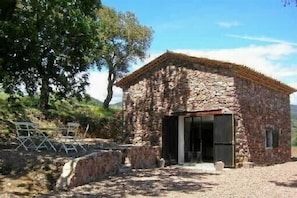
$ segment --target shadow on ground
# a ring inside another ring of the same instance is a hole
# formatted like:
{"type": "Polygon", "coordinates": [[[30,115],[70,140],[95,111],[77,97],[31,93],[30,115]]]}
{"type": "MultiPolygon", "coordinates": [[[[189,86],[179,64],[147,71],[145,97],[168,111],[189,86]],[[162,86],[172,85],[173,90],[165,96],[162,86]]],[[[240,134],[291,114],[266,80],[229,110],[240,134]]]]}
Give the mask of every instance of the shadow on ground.
{"type": "Polygon", "coordinates": [[[57,192],[50,195],[45,195],[45,197],[117,197],[136,196],[138,195],[155,197],[164,196],[171,191],[182,192],[190,195],[191,193],[199,191],[204,192],[209,190],[218,185],[215,183],[203,182],[202,179],[210,175],[217,175],[214,173],[208,173],[178,168],[164,168],[162,169],[150,169],[134,170],[131,172],[124,175],[113,176],[97,182],[95,182],[72,189],[67,192],[57,192]]]}
{"type": "Polygon", "coordinates": [[[27,196],[32,197],[33,195],[40,194],[48,193],[54,190],[56,182],[60,175],[62,171],[63,165],[68,161],[74,158],[82,156],[95,151],[97,149],[94,147],[90,147],[87,152],[81,151],[76,153],[74,152],[68,153],[68,154],[62,151],[60,152],[55,152],[52,150],[31,151],[27,151],[23,149],[15,150],[17,146],[16,142],[10,142],[6,144],[2,142],[0,145],[0,197],[2,196],[1,193],[8,193],[19,196],[27,196]]]}
{"type": "Polygon", "coordinates": [[[160,169],[148,169],[134,170],[130,172],[104,178],[95,182],[74,188],[67,191],[54,191],[55,184],[61,173],[64,163],[73,158],[85,155],[92,152],[96,151],[97,147],[89,147],[87,152],[70,153],[47,151],[36,152],[36,151],[15,150],[16,145],[12,144],[6,145],[0,147],[0,191],[16,196],[23,197],[33,197],[31,196],[43,197],[124,197],[128,195],[133,196],[133,195],[152,196],[156,197],[165,195],[171,191],[182,192],[188,194],[199,191],[203,192],[211,189],[217,185],[216,183],[203,182],[203,179],[210,175],[214,175],[217,173],[207,172],[200,172],[196,170],[185,169],[174,167],[168,167],[160,169]]]}
{"type": "MultiPolygon", "coordinates": [[[[297,188],[297,179],[293,180],[290,180],[286,182],[272,181],[269,182],[276,184],[274,185],[278,186],[289,187],[293,188],[297,188]]],[[[297,175],[294,176],[297,177],[297,175]]]]}

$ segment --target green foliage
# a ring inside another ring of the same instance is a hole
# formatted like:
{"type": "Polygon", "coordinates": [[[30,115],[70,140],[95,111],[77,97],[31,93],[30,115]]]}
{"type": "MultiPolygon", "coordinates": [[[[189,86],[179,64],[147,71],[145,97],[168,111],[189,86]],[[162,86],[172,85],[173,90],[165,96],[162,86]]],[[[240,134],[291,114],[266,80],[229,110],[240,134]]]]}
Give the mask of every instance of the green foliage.
{"type": "Polygon", "coordinates": [[[105,108],[109,108],[109,104],[112,98],[113,92],[112,88],[114,84],[115,80],[121,77],[128,72],[128,68],[130,64],[135,62],[140,59],[142,61],[145,57],[146,51],[149,47],[152,39],[152,30],[146,26],[140,25],[136,17],[133,13],[129,12],[126,13],[116,12],[113,8],[104,7],[98,11],[98,15],[100,24],[98,32],[100,40],[103,44],[101,55],[98,60],[97,65],[100,69],[103,66],[107,68],[109,72],[108,79],[108,88],[107,86],[108,93],[103,105],[105,108]]]}
{"type": "Polygon", "coordinates": [[[0,3],[0,20],[5,20],[9,19],[12,15],[16,7],[17,1],[18,0],[1,0],[0,3]]]}
{"type": "MultiPolygon", "coordinates": [[[[88,101],[81,101],[81,102],[74,98],[69,100],[52,100],[49,110],[40,109],[37,104],[39,103],[39,98],[27,96],[23,97],[15,98],[15,100],[8,100],[8,96],[5,94],[0,94],[0,114],[2,119],[0,119],[0,135],[12,133],[14,132],[14,128],[13,121],[30,121],[38,123],[45,127],[50,126],[54,127],[64,125],[68,122],[73,121],[79,122],[81,125],[81,132],[83,132],[87,124],[90,124],[89,135],[91,137],[109,138],[117,141],[122,139],[122,123],[120,115],[120,109],[114,108],[107,110],[102,107],[102,105],[93,104],[89,104],[88,101]]],[[[93,99],[89,101],[95,100],[93,99]]]]}
{"type": "Polygon", "coordinates": [[[37,0],[19,0],[20,4],[15,9],[12,16],[7,20],[0,20],[0,58],[2,62],[0,66],[0,83],[3,83],[5,92],[11,94],[22,94],[24,89],[29,95],[33,95],[40,91],[40,103],[43,108],[47,108],[51,94],[55,94],[58,98],[68,98],[73,96],[82,97],[85,91],[84,87],[88,84],[88,76],[85,72],[96,59],[100,50],[100,42],[97,31],[98,22],[96,18],[95,11],[100,7],[99,0],[53,0],[49,1],[37,0]]]}

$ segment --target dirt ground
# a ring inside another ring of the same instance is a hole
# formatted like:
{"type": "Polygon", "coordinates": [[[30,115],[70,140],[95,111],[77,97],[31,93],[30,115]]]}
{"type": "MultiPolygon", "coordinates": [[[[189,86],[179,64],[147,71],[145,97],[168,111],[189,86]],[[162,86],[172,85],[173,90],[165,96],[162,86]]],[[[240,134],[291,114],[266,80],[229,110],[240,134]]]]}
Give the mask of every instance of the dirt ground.
{"type": "MultiPolygon", "coordinates": [[[[21,150],[15,151],[15,144],[7,144],[2,142],[0,145],[0,197],[161,197],[177,197],[181,196],[186,197],[208,197],[215,190],[220,186],[224,189],[224,185],[220,183],[233,178],[237,184],[242,179],[241,175],[246,175],[251,179],[252,175],[266,177],[266,175],[283,174],[278,172],[282,169],[270,170],[274,167],[284,166],[283,171],[290,175],[285,175],[286,179],[276,180],[279,176],[266,179],[271,181],[268,186],[273,182],[277,186],[284,188],[279,192],[286,192],[283,197],[290,197],[293,189],[297,195],[297,162],[291,162],[280,165],[265,167],[254,168],[253,170],[257,170],[256,173],[250,172],[241,169],[224,172],[203,172],[194,170],[170,168],[147,170],[135,170],[127,174],[119,175],[103,179],[103,180],[75,188],[67,192],[56,192],[54,189],[55,183],[61,172],[62,167],[65,162],[72,158],[85,155],[85,152],[67,154],[63,152],[52,152],[44,151],[38,152],[21,150]],[[269,174],[269,170],[273,172],[273,174],[269,174]],[[208,192],[207,196],[202,192],[208,192]],[[289,195],[286,190],[290,190],[289,195]]],[[[231,197],[257,197],[254,191],[254,196],[245,194],[241,194],[231,197]]],[[[292,156],[297,157],[297,148],[292,148],[292,156]]],[[[89,149],[87,153],[92,151],[97,147],[95,146],[89,149]]],[[[249,190],[244,189],[244,193],[249,190]]],[[[274,196],[278,198],[283,196],[274,196]]],[[[216,194],[221,198],[220,194],[216,194]]],[[[228,182],[232,186],[230,182],[228,182]]]]}
{"type": "Polygon", "coordinates": [[[83,151],[66,153],[62,151],[58,152],[44,150],[40,151],[27,151],[23,149],[15,150],[16,146],[16,143],[10,140],[4,140],[0,138],[0,197],[6,196],[10,197],[13,195],[23,197],[30,197],[43,194],[48,194],[54,190],[56,182],[60,175],[64,164],[71,159],[82,156],[95,151],[98,147],[103,145],[107,148],[111,146],[108,142],[108,140],[97,140],[98,145],[93,143],[87,146],[87,152],[83,151]]]}

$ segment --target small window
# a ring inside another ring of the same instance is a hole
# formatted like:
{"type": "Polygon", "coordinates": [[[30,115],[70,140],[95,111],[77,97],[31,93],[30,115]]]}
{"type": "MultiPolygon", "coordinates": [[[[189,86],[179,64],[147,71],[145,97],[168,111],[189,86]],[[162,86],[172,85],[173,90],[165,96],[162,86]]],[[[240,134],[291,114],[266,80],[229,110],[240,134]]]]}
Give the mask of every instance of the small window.
{"type": "Polygon", "coordinates": [[[265,131],[266,135],[266,148],[272,148],[273,146],[272,147],[273,143],[272,145],[273,140],[272,142],[273,137],[272,134],[272,130],[266,129],[266,133],[265,131]]]}
{"type": "Polygon", "coordinates": [[[267,127],[265,131],[265,142],[266,148],[273,148],[278,147],[278,138],[279,140],[278,134],[278,130],[275,129],[271,127],[267,127]]]}

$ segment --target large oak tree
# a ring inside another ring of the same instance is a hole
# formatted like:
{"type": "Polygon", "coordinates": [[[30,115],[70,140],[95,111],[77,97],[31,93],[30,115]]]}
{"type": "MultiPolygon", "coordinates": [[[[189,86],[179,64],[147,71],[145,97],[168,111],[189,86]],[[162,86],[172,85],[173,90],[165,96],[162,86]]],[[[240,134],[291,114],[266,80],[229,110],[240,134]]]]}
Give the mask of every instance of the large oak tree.
{"type": "Polygon", "coordinates": [[[118,12],[111,8],[104,7],[98,11],[98,17],[100,21],[99,34],[100,32],[100,39],[103,44],[102,52],[98,62],[98,67],[105,66],[108,70],[108,76],[107,95],[103,103],[104,108],[108,109],[111,100],[113,96],[113,86],[116,80],[121,77],[127,72],[130,65],[138,60],[142,60],[145,58],[146,52],[150,45],[152,37],[152,32],[151,28],[141,25],[134,14],[130,12],[124,13],[118,12]]]}
{"type": "Polygon", "coordinates": [[[81,96],[85,91],[84,87],[87,83],[87,74],[85,72],[95,60],[95,55],[97,55],[100,48],[98,34],[96,12],[100,5],[100,1],[95,0],[19,0],[18,4],[10,18],[1,19],[0,24],[0,57],[2,61],[0,64],[0,82],[7,93],[11,94],[27,92],[27,94],[32,95],[36,93],[40,93],[40,105],[43,109],[48,107],[50,95],[54,93],[59,97],[67,97],[76,95],[81,96]]]}

